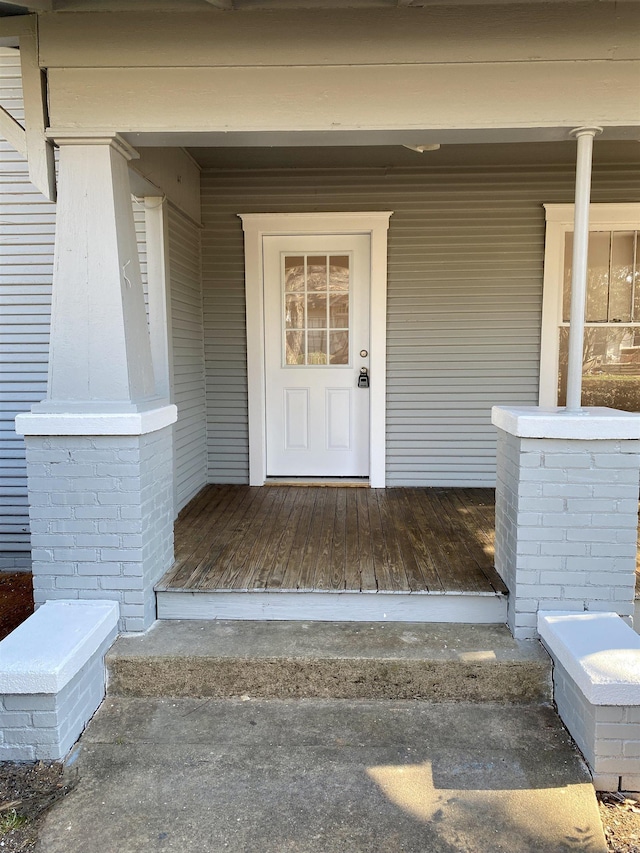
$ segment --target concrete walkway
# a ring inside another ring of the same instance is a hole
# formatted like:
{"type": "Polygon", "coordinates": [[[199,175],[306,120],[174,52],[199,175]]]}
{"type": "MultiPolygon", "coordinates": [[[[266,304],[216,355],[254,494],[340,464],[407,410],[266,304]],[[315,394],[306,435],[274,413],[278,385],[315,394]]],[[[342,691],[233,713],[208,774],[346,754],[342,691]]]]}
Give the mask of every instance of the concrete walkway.
{"type": "Polygon", "coordinates": [[[283,700],[120,698],[109,697],[83,736],[76,765],[80,778],[77,789],[48,814],[41,838],[39,853],[218,853],[365,853],[461,853],[604,852],[606,848],[594,795],[583,765],[550,707],[381,700],[283,700]]]}

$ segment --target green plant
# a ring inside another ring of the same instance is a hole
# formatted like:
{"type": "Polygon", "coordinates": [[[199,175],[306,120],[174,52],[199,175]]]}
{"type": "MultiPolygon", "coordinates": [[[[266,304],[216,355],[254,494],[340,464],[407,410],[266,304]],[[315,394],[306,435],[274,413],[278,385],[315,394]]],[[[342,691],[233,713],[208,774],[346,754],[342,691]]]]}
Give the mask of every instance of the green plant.
{"type": "Polygon", "coordinates": [[[27,820],[27,818],[18,814],[14,807],[3,814],[0,814],[0,835],[3,835],[25,824],[27,820]]]}

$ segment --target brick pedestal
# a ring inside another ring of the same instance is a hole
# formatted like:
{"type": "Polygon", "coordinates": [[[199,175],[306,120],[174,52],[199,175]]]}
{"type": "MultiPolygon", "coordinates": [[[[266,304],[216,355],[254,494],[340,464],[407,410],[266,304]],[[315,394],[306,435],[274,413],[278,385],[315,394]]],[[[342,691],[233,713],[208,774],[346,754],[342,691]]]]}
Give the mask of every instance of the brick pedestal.
{"type": "Polygon", "coordinates": [[[493,421],[498,428],[496,507],[496,567],[509,589],[508,624],[515,638],[535,638],[537,610],[610,611],[630,619],[633,614],[638,517],[637,513],[640,469],[640,416],[607,409],[589,409],[571,416],[561,410],[494,408],[493,421]]]}
{"type": "Polygon", "coordinates": [[[173,475],[171,426],[140,435],[70,435],[26,435],[35,603],[40,604],[51,599],[113,599],[120,603],[120,631],[138,631],[146,629],[156,616],[154,585],[173,562],[173,475]]]}

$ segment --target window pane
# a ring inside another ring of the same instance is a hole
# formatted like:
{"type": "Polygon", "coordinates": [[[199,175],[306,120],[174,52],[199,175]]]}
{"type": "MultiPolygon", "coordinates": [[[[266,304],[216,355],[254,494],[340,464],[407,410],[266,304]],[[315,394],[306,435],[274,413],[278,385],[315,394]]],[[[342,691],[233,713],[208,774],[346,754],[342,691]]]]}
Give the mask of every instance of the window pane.
{"type": "Polygon", "coordinates": [[[631,313],[631,308],[634,256],[634,232],[621,232],[613,232],[611,256],[611,275],[609,309],[609,322],[630,322],[632,318],[631,313]]]}
{"type": "Polygon", "coordinates": [[[343,295],[332,295],[330,298],[330,320],[329,324],[331,328],[348,328],[349,324],[349,297],[347,293],[343,295]]]}
{"type": "Polygon", "coordinates": [[[286,365],[299,365],[305,363],[305,333],[302,331],[286,331],[286,365]]]}
{"type": "Polygon", "coordinates": [[[329,273],[330,279],[329,288],[332,292],[339,291],[348,291],[349,287],[349,256],[331,256],[329,273]]]}
{"type": "Polygon", "coordinates": [[[323,329],[327,328],[327,298],[326,294],[309,293],[307,296],[307,328],[312,329],[316,328],[323,329]]]}
{"type": "Polygon", "coordinates": [[[330,332],[330,364],[336,364],[345,365],[349,363],[349,335],[348,331],[330,332]]]}
{"type": "Polygon", "coordinates": [[[307,256],[307,289],[311,291],[325,291],[327,286],[327,260],[325,256],[307,256]]]}
{"type": "MultiPolygon", "coordinates": [[[[609,315],[609,270],[611,235],[609,231],[603,232],[591,231],[589,237],[586,312],[586,322],[607,322],[609,315]]],[[[563,304],[563,322],[570,322],[570,312],[573,240],[573,233],[566,233],[565,241],[563,304]]]]}
{"type": "Polygon", "coordinates": [[[308,331],[308,355],[307,364],[320,365],[327,364],[327,333],[325,330],[319,331],[308,331]]]}
{"type": "Polygon", "coordinates": [[[290,294],[285,295],[285,316],[286,328],[304,328],[304,295],[290,294]]]}
{"type": "Polygon", "coordinates": [[[586,322],[606,322],[608,318],[609,288],[610,233],[611,232],[591,232],[589,236],[586,322]]]}
{"type": "Polygon", "coordinates": [[[299,256],[286,256],[284,263],[285,271],[284,275],[285,281],[285,291],[288,292],[304,291],[304,258],[299,256]]]}
{"type": "MultiPolygon", "coordinates": [[[[630,327],[592,327],[586,327],[583,355],[583,383],[582,406],[605,406],[622,410],[640,412],[640,328],[630,327]]],[[[568,341],[569,329],[565,327],[560,329],[559,372],[559,386],[558,405],[562,406],[566,405],[566,385],[568,354],[568,341]]]]}

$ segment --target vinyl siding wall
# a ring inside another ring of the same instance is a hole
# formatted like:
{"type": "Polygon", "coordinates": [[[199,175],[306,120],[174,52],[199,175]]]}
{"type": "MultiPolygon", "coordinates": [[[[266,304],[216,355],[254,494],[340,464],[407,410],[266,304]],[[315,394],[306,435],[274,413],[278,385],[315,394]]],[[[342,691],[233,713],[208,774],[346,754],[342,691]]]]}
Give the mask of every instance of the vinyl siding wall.
{"type": "Polygon", "coordinates": [[[168,211],[169,243],[169,273],[171,297],[173,369],[173,402],[178,406],[178,419],[174,431],[176,513],[207,483],[205,386],[204,363],[203,319],[200,253],[200,228],[170,205],[168,211]]]}
{"type": "MultiPolygon", "coordinates": [[[[27,568],[31,565],[24,440],[15,434],[14,421],[16,414],[29,410],[33,403],[41,400],[46,393],[55,214],[55,205],[47,201],[29,182],[26,161],[0,137],[0,569],[27,568]]],[[[19,121],[23,120],[19,54],[17,50],[0,47],[0,103],[19,121]]]]}
{"type": "MultiPolygon", "coordinates": [[[[537,405],[544,241],[544,203],[573,202],[574,174],[570,166],[517,168],[403,169],[348,171],[206,171],[202,174],[204,319],[206,364],[209,480],[213,482],[248,482],[247,409],[243,235],[238,213],[265,212],[393,210],[389,232],[387,378],[387,481],[389,485],[456,485],[489,486],[495,483],[495,432],[490,422],[491,405],[537,405]]],[[[633,168],[607,166],[594,170],[593,202],[633,201],[640,197],[640,176],[633,168]]]]}

